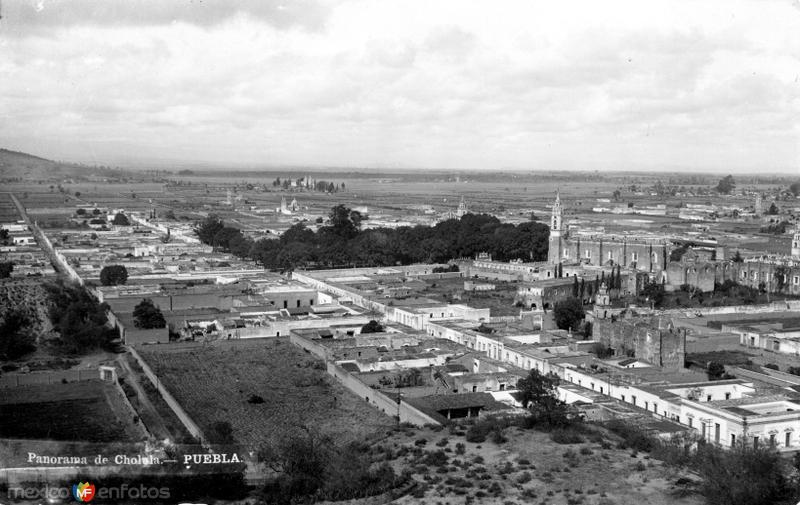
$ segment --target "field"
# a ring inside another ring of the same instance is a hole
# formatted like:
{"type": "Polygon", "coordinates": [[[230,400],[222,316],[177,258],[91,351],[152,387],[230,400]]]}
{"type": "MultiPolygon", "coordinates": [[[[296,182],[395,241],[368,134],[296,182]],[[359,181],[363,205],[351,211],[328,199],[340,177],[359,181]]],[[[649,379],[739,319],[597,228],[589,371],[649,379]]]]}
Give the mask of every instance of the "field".
{"type": "Polygon", "coordinates": [[[677,482],[696,481],[696,477],[683,474],[644,454],[616,448],[614,435],[606,434],[575,444],[557,444],[545,433],[508,427],[504,432],[508,440],[498,444],[488,440],[481,443],[468,443],[462,435],[429,429],[409,430],[404,434],[398,434],[391,438],[393,463],[397,468],[411,468],[420,484],[413,493],[394,502],[405,505],[435,503],[454,505],[474,503],[504,505],[531,503],[603,505],[624,505],[699,504],[703,501],[696,495],[682,496],[683,487],[677,482]]]}
{"type": "Polygon", "coordinates": [[[138,350],[163,383],[193,419],[206,433],[215,422],[230,422],[236,441],[251,448],[277,441],[301,425],[334,436],[338,440],[364,440],[373,435],[382,434],[395,423],[392,419],[373,408],[332,380],[324,370],[324,364],[293,345],[286,338],[224,342],[217,346],[145,346],[138,350]],[[263,403],[253,403],[253,394],[263,399],[263,403]]]}
{"type": "Polygon", "coordinates": [[[0,390],[0,438],[49,439],[62,441],[111,442],[133,441],[138,439],[138,432],[130,421],[130,411],[126,409],[114,386],[97,380],[90,380],[65,384],[35,385],[0,390]]]}

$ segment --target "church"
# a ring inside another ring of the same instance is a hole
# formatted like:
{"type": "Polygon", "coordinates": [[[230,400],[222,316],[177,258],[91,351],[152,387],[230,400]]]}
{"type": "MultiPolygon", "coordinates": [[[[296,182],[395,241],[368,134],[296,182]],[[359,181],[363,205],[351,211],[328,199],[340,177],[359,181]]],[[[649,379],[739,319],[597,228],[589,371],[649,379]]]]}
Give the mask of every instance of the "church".
{"type": "Polygon", "coordinates": [[[653,238],[649,237],[624,236],[602,233],[594,235],[576,234],[572,237],[564,225],[562,201],[557,191],[550,219],[548,265],[585,266],[617,266],[631,273],[647,273],[651,282],[661,282],[669,292],[686,284],[705,291],[714,291],[714,284],[721,284],[727,280],[771,292],[800,295],[800,229],[795,229],[789,255],[758,256],[742,258],[729,258],[725,248],[714,242],[678,239],[666,236],[653,238]]]}

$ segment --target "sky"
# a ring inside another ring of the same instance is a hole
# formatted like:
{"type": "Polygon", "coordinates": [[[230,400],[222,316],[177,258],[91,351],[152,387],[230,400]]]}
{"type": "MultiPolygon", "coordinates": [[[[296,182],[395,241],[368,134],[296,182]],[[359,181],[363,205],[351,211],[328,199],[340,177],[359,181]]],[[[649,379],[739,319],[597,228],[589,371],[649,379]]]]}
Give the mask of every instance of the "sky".
{"type": "Polygon", "coordinates": [[[0,146],[54,159],[99,164],[199,162],[229,166],[314,166],[318,167],[559,170],[657,170],[800,173],[800,0],[653,0],[647,1],[295,0],[3,0],[0,24],[0,146]]]}

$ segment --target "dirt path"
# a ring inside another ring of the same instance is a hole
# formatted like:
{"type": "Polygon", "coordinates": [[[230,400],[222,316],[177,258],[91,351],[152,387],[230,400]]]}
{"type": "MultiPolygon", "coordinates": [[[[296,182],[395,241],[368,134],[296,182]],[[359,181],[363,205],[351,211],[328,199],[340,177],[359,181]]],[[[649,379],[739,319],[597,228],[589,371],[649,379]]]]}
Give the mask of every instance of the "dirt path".
{"type": "Polygon", "coordinates": [[[124,376],[127,382],[137,392],[137,400],[132,401],[132,403],[139,413],[143,421],[153,435],[159,440],[168,439],[171,435],[156,409],[139,383],[137,374],[132,369],[123,354],[116,359],[125,372],[124,376]]]}

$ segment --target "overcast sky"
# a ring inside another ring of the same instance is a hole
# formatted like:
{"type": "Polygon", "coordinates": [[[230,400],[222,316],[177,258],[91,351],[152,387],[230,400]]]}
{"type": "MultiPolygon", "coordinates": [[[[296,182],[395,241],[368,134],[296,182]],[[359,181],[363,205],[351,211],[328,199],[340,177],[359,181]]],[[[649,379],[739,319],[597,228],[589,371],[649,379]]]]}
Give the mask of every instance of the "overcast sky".
{"type": "Polygon", "coordinates": [[[372,0],[368,1],[94,0],[3,0],[0,27],[0,146],[58,159],[105,164],[136,160],[194,160],[235,165],[315,165],[319,166],[556,169],[670,169],[800,173],[800,0],[710,1],[508,1],[372,0]]]}

